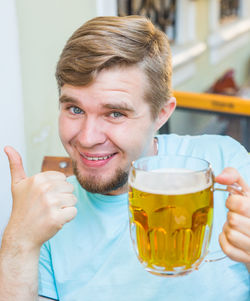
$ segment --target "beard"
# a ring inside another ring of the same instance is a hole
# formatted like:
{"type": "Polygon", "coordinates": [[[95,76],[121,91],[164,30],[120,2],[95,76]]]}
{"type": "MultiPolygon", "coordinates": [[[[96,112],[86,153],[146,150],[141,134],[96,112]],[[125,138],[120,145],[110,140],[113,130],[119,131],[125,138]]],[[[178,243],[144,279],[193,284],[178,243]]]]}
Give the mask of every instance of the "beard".
{"type": "Polygon", "coordinates": [[[76,177],[81,187],[88,191],[92,193],[107,194],[120,188],[127,184],[128,178],[128,171],[125,171],[120,168],[117,169],[111,179],[107,181],[103,181],[100,177],[94,175],[90,175],[84,176],[82,175],[77,167],[77,163],[73,161],[73,170],[76,177]]]}

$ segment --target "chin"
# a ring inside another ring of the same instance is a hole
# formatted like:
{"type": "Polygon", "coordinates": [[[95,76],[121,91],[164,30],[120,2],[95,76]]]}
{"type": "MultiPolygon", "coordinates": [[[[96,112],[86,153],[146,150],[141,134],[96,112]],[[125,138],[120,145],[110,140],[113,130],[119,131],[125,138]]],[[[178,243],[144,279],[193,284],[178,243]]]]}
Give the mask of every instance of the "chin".
{"type": "Polygon", "coordinates": [[[88,191],[92,193],[107,194],[111,193],[121,188],[127,184],[128,178],[128,171],[125,171],[119,168],[115,171],[113,176],[108,180],[105,180],[105,176],[101,177],[100,177],[96,175],[83,175],[77,167],[77,166],[73,161],[73,167],[74,173],[81,187],[88,191]]]}

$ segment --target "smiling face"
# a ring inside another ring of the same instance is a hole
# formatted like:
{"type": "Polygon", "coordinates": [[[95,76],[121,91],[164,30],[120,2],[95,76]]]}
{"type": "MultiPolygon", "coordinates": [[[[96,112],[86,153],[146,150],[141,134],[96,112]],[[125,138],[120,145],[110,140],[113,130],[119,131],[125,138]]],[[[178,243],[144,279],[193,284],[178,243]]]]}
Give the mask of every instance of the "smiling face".
{"type": "MultiPolygon", "coordinates": [[[[147,86],[147,81],[139,67],[133,66],[131,67],[119,67],[101,71],[90,85],[79,87],[73,86],[66,84],[61,88],[60,105],[59,130],[61,140],[66,150],[72,159],[75,173],[80,184],[87,190],[94,193],[109,194],[120,194],[127,191],[127,178],[131,162],[142,156],[151,155],[155,154],[154,136],[155,132],[164,122],[167,118],[166,114],[166,110],[158,115],[161,116],[153,121],[149,106],[144,100],[144,91],[147,86]]],[[[171,114],[172,106],[167,115],[171,114]]]]}

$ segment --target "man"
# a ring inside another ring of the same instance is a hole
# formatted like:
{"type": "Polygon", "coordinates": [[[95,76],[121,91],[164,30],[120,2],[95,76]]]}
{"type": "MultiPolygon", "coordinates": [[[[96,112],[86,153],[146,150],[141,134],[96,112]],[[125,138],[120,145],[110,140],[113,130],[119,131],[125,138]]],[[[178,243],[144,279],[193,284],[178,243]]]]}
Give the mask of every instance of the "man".
{"type": "Polygon", "coordinates": [[[67,179],[59,172],[46,172],[27,178],[23,169],[20,156],[12,147],[6,147],[5,151],[9,159],[12,178],[13,210],[2,240],[0,263],[0,300],[36,300],[38,294],[40,299],[70,300],[200,300],[201,296],[205,300],[249,300],[249,275],[245,264],[250,263],[250,189],[248,185],[250,161],[246,150],[231,138],[217,136],[183,137],[175,135],[154,136],[156,132],[168,119],[175,109],[175,100],[172,96],[170,51],[166,36],[158,30],[144,17],[102,17],[91,20],[78,29],[68,41],[58,62],[56,74],[60,96],[59,132],[62,143],[72,159],[75,176],[67,179]],[[212,163],[215,174],[222,172],[216,179],[218,183],[228,185],[236,183],[242,187],[244,193],[231,194],[226,200],[227,212],[225,206],[225,193],[217,194],[215,200],[215,216],[211,250],[215,251],[219,249],[218,236],[221,247],[228,258],[222,261],[204,264],[200,269],[186,276],[172,279],[154,276],[146,272],[137,260],[129,238],[127,206],[127,181],[129,168],[132,161],[143,155],[182,154],[204,158],[212,163]]]}

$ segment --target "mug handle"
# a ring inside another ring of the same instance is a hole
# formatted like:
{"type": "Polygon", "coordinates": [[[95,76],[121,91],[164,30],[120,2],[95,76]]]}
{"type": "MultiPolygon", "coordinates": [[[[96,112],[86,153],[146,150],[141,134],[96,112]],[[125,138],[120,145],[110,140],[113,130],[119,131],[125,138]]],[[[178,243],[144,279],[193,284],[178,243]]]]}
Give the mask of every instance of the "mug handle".
{"type": "MultiPolygon", "coordinates": [[[[235,183],[231,185],[229,185],[225,188],[219,188],[213,187],[213,192],[216,191],[230,192],[228,193],[230,194],[239,194],[244,196],[246,195],[243,189],[239,184],[235,183]]],[[[209,255],[209,251],[204,261],[205,262],[214,262],[222,260],[226,258],[228,256],[224,254],[222,250],[218,251],[211,252],[209,255]],[[222,257],[217,257],[217,256],[221,256],[222,257]],[[223,254],[225,255],[222,255],[223,254]]]]}
{"type": "Polygon", "coordinates": [[[225,188],[215,188],[214,186],[213,191],[226,191],[230,193],[228,194],[239,194],[244,196],[246,195],[243,189],[239,184],[235,183],[231,185],[229,185],[225,188]]]}

